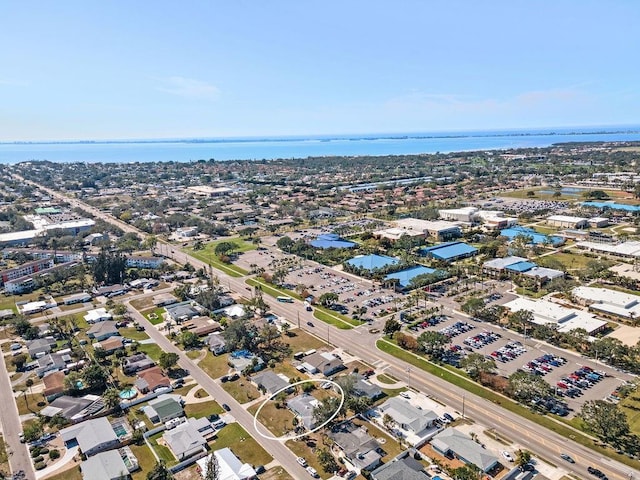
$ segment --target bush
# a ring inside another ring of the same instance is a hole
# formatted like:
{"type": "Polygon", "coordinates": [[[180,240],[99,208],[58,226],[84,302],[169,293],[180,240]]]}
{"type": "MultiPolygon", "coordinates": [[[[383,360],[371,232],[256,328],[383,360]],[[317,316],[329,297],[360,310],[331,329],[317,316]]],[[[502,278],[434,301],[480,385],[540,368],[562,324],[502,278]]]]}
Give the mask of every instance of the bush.
{"type": "Polygon", "coordinates": [[[49,449],[45,447],[40,449],[40,455],[44,455],[48,453],[49,453],[49,449]]]}
{"type": "Polygon", "coordinates": [[[40,455],[41,449],[41,447],[33,447],[30,449],[30,453],[32,457],[33,458],[34,458],[40,455]]]}
{"type": "Polygon", "coordinates": [[[38,456],[33,459],[34,463],[39,463],[44,462],[44,457],[40,455],[41,456],[38,456]]]}
{"type": "Polygon", "coordinates": [[[54,460],[60,457],[60,453],[59,450],[55,449],[49,452],[49,458],[52,460],[54,460]]]}
{"type": "Polygon", "coordinates": [[[36,471],[37,470],[41,470],[45,468],[46,466],[47,465],[43,462],[38,462],[40,463],[35,463],[34,467],[36,471]]]}

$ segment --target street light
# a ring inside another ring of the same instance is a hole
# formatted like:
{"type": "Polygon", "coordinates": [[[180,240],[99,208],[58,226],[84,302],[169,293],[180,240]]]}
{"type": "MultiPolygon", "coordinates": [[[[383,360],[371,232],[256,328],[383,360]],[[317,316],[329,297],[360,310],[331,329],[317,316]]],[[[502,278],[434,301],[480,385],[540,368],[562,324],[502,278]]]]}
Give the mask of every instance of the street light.
{"type": "Polygon", "coordinates": [[[411,375],[412,367],[410,366],[408,366],[406,370],[406,371],[408,374],[408,387],[410,390],[411,386],[411,375]]]}
{"type": "Polygon", "coordinates": [[[465,419],[465,395],[463,392],[462,397],[462,418],[465,419]]]}

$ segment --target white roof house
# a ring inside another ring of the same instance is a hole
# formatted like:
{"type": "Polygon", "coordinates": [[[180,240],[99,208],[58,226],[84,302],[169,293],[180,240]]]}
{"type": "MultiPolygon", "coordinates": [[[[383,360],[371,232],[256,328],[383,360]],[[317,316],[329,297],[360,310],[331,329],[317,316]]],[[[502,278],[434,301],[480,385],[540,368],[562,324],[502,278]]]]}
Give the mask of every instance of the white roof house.
{"type": "Polygon", "coordinates": [[[582,302],[588,305],[590,309],[597,310],[606,313],[629,319],[640,318],[640,296],[603,288],[587,287],[575,287],[572,291],[573,297],[582,302]]]}
{"type": "Polygon", "coordinates": [[[581,310],[567,308],[555,303],[544,300],[531,300],[521,297],[519,297],[503,305],[512,312],[523,310],[532,312],[534,318],[533,322],[540,325],[550,324],[557,325],[558,331],[563,332],[567,332],[579,328],[585,329],[591,336],[607,328],[607,322],[599,319],[592,314],[581,310]]]}
{"type": "Polygon", "coordinates": [[[434,423],[438,417],[434,412],[420,409],[413,405],[407,400],[397,397],[391,397],[377,408],[380,416],[389,415],[398,427],[407,432],[407,440],[411,443],[415,445],[422,443],[430,434],[435,433],[433,430],[434,423]]]}
{"type": "MultiPolygon", "coordinates": [[[[252,466],[247,463],[242,463],[228,447],[214,451],[213,454],[217,461],[219,469],[218,476],[218,480],[243,480],[253,478],[257,475],[252,466]]],[[[207,470],[207,461],[209,457],[205,457],[196,462],[200,468],[203,478],[206,478],[207,470]]]]}
{"type": "Polygon", "coordinates": [[[84,318],[88,323],[92,323],[101,322],[106,320],[110,320],[113,318],[111,313],[107,312],[106,308],[96,308],[98,309],[89,310],[84,318]]]}
{"type": "Polygon", "coordinates": [[[119,444],[118,438],[113,428],[105,416],[89,420],[60,430],[60,435],[65,443],[75,440],[82,452],[87,456],[95,454],[119,444]]]}

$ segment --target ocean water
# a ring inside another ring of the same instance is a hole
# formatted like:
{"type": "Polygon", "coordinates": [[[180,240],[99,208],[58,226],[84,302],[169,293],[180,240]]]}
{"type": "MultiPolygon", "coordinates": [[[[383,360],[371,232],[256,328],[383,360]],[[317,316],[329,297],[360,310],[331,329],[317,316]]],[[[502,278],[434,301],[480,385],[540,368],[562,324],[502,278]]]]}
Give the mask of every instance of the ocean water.
{"type": "Polygon", "coordinates": [[[214,159],[219,161],[338,156],[393,155],[519,148],[546,147],[556,143],[610,141],[640,141],[640,126],[581,128],[565,128],[527,131],[521,130],[423,133],[379,135],[343,135],[296,137],[206,139],[139,140],[119,141],[0,143],[0,163],[14,163],[33,160],[47,160],[55,162],[97,162],[114,163],[169,161],[183,162],[214,159]]]}

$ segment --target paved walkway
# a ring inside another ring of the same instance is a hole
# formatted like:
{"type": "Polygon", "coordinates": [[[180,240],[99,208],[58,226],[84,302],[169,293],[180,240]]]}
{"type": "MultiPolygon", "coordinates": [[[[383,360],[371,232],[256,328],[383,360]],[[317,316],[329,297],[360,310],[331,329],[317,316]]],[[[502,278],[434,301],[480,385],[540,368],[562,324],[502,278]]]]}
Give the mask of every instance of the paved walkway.
{"type": "Polygon", "coordinates": [[[192,404],[208,402],[214,399],[208,394],[200,399],[194,395],[200,390],[205,391],[200,388],[198,384],[194,384],[194,386],[187,394],[183,396],[183,398],[186,404],[192,404]]]}
{"type": "Polygon", "coordinates": [[[57,471],[62,469],[68,465],[79,451],[79,447],[77,446],[66,450],[65,454],[57,461],[52,465],[36,472],[36,479],[40,479],[52,474],[57,471]]]}
{"type": "Polygon", "coordinates": [[[377,378],[378,374],[376,374],[368,378],[369,382],[382,388],[389,389],[399,389],[404,388],[408,385],[402,381],[397,381],[394,383],[388,383],[382,382],[377,378]]]}

